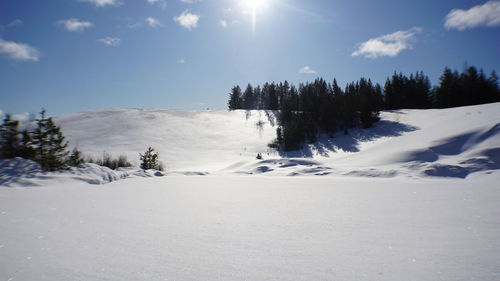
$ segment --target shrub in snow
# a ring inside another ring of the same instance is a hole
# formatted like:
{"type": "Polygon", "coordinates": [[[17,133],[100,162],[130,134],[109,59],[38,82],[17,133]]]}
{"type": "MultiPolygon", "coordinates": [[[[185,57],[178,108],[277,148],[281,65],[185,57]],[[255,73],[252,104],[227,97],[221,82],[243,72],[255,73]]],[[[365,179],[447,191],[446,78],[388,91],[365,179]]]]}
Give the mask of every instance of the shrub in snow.
{"type": "Polygon", "coordinates": [[[145,170],[152,169],[163,171],[163,167],[159,162],[159,155],[157,152],[156,153],[152,147],[149,147],[147,151],[143,154],[140,154],[141,166],[141,168],[145,170]]]}
{"type": "Polygon", "coordinates": [[[113,159],[111,155],[107,152],[103,152],[101,158],[97,158],[97,159],[90,157],[86,159],[88,163],[93,163],[98,165],[107,167],[114,170],[121,167],[130,167],[134,166],[130,163],[125,155],[121,155],[117,158],[113,159]]]}

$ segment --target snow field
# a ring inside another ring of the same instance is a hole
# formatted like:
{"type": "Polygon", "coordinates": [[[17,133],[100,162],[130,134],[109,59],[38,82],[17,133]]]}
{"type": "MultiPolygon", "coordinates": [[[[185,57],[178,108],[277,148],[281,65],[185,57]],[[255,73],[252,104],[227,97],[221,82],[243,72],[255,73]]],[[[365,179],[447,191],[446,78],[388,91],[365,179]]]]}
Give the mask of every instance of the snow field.
{"type": "Polygon", "coordinates": [[[224,176],[194,177],[178,176],[130,179],[99,186],[73,183],[49,186],[0,189],[0,280],[300,280],[497,280],[500,276],[499,258],[500,212],[498,205],[500,198],[499,173],[487,175],[473,175],[467,179],[378,179],[339,177],[258,177],[224,176]]]}

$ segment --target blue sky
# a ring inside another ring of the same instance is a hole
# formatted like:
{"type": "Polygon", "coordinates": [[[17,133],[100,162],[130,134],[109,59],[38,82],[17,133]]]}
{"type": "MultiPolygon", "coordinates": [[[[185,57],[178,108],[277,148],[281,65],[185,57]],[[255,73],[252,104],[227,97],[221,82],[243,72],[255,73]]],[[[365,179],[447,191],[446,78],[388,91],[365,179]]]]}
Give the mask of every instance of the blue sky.
{"type": "Polygon", "coordinates": [[[483,68],[486,73],[500,69],[500,1],[450,0],[437,1],[355,0],[302,1],[290,0],[58,0],[43,1],[22,0],[1,0],[0,5],[0,111],[24,116],[43,107],[52,115],[95,109],[124,107],[128,108],[225,109],[230,88],[234,85],[261,84],[267,81],[289,81],[296,84],[321,76],[330,82],[335,76],[341,85],[364,76],[382,84],[394,71],[408,73],[423,70],[435,84],[445,66],[460,70],[467,64],[483,68]]]}

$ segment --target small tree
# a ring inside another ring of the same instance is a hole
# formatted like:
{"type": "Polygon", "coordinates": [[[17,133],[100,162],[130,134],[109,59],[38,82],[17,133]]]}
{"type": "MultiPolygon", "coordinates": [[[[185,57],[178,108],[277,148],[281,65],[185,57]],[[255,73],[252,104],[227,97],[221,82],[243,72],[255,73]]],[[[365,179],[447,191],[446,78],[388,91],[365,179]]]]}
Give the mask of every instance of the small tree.
{"type": "Polygon", "coordinates": [[[76,148],[74,148],[68,159],[68,165],[75,167],[84,163],[84,159],[83,159],[80,151],[76,148]]]}
{"type": "Polygon", "coordinates": [[[52,118],[46,118],[44,108],[40,114],[41,118],[37,120],[37,126],[33,134],[33,142],[35,146],[36,158],[35,160],[39,163],[44,170],[57,170],[63,168],[66,164],[68,153],[66,149],[67,147],[67,142],[65,142],[65,138],[60,128],[53,122],[52,118]]]}
{"type": "Polygon", "coordinates": [[[17,120],[12,120],[11,114],[6,114],[5,119],[4,117],[3,123],[0,127],[0,158],[13,158],[18,156],[19,144],[19,133],[18,129],[19,123],[17,120]]]}
{"type": "Polygon", "coordinates": [[[141,165],[140,167],[145,170],[151,169],[162,170],[164,170],[162,166],[159,162],[159,155],[157,152],[156,153],[152,147],[149,147],[147,151],[143,154],[140,154],[141,165]]]}

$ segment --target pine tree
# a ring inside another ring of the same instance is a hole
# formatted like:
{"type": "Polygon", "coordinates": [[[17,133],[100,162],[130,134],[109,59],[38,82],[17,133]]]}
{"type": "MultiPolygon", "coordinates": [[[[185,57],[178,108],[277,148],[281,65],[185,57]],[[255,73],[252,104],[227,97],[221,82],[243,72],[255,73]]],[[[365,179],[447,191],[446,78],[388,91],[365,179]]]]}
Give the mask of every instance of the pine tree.
{"type": "Polygon", "coordinates": [[[155,153],[154,149],[150,146],[144,154],[140,154],[141,165],[140,167],[145,170],[151,169],[162,170],[163,170],[162,167],[159,162],[159,155],[156,151],[155,153]]]}
{"type": "Polygon", "coordinates": [[[21,139],[19,149],[19,156],[26,159],[35,160],[35,150],[33,147],[33,143],[32,139],[31,134],[29,131],[25,129],[21,134],[21,139]]]}
{"type": "Polygon", "coordinates": [[[242,109],[243,103],[241,89],[239,86],[236,86],[232,88],[229,99],[228,104],[229,111],[230,110],[242,109]]]}
{"type": "Polygon", "coordinates": [[[76,148],[74,148],[68,159],[68,165],[75,167],[84,163],[84,159],[83,159],[80,151],[76,148]]]}
{"type": "Polygon", "coordinates": [[[68,153],[66,150],[67,146],[67,142],[65,142],[65,138],[59,127],[54,124],[52,118],[46,118],[44,108],[40,114],[41,118],[37,120],[37,126],[33,134],[33,142],[35,146],[36,160],[44,170],[57,170],[63,168],[66,164],[66,160],[68,153]]]}
{"type": "Polygon", "coordinates": [[[270,84],[269,84],[267,93],[268,95],[268,109],[271,110],[278,110],[279,108],[279,101],[276,89],[276,86],[274,82],[270,84]]]}
{"type": "Polygon", "coordinates": [[[19,156],[19,130],[18,132],[19,122],[16,120],[12,120],[11,114],[6,114],[2,124],[0,128],[0,158],[13,158],[19,156]]]}
{"type": "Polygon", "coordinates": [[[243,94],[243,108],[247,110],[255,109],[256,108],[255,103],[254,91],[252,85],[250,84],[248,84],[243,94]]]}

